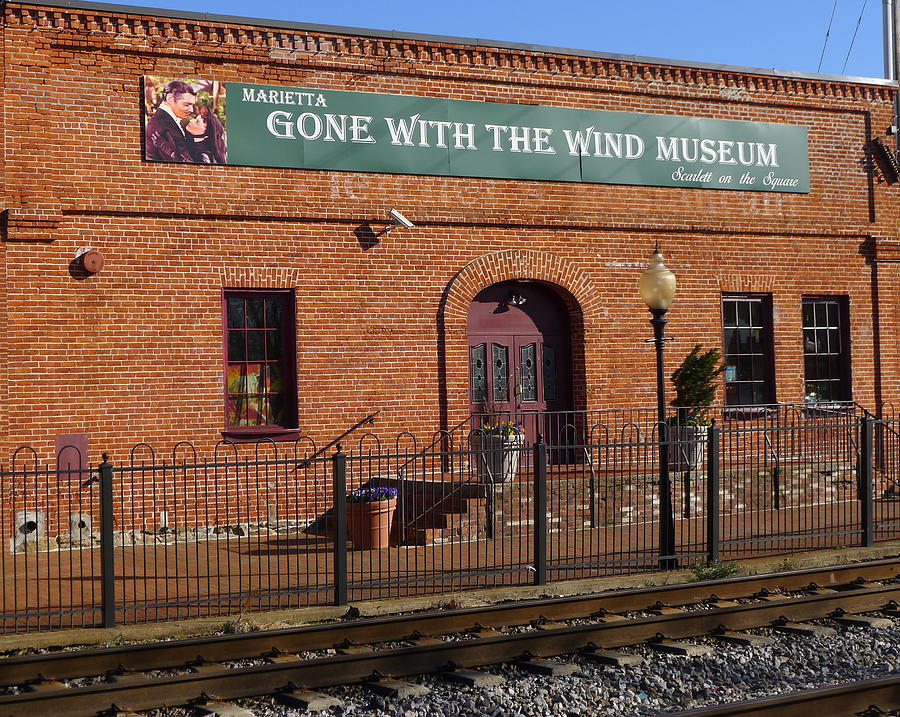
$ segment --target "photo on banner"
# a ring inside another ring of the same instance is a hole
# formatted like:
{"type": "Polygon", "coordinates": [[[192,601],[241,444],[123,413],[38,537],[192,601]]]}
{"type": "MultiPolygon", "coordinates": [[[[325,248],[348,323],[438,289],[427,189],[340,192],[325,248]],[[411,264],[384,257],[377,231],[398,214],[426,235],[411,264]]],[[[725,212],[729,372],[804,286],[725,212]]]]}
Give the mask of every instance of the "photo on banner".
{"type": "Polygon", "coordinates": [[[150,161],[214,164],[227,164],[227,140],[226,85],[222,82],[206,79],[145,75],[144,80],[144,158],[150,161]]]}

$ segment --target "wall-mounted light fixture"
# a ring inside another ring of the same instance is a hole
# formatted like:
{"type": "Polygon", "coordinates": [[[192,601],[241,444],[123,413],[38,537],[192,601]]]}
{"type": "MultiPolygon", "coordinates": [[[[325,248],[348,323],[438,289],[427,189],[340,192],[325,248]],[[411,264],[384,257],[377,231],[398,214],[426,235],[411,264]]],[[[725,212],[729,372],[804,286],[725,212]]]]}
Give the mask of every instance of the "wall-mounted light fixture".
{"type": "Polygon", "coordinates": [[[508,301],[509,304],[519,307],[523,306],[527,300],[522,296],[517,293],[513,292],[509,298],[508,301]]]}

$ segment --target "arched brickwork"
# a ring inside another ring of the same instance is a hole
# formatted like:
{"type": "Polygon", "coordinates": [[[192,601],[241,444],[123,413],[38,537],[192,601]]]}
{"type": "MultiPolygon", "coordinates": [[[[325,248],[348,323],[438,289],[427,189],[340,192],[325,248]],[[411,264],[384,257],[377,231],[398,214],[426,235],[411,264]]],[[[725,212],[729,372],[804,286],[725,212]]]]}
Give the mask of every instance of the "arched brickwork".
{"type": "Polygon", "coordinates": [[[578,266],[551,253],[522,249],[515,249],[483,255],[463,267],[447,285],[438,314],[439,354],[442,384],[446,392],[442,397],[442,419],[446,427],[452,427],[468,417],[468,362],[467,319],[469,307],[475,296],[483,289],[497,283],[512,280],[529,280],[541,282],[557,293],[569,309],[572,337],[573,381],[575,409],[588,408],[589,383],[598,372],[593,364],[598,351],[585,351],[586,346],[597,346],[599,333],[600,299],[587,275],[578,266]]]}

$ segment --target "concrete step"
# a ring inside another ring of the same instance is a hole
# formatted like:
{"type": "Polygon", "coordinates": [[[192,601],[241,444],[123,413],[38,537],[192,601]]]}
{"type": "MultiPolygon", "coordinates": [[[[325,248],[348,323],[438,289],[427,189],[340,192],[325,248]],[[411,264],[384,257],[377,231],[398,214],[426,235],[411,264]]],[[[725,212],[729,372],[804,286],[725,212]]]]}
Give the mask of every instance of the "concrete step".
{"type": "Polygon", "coordinates": [[[446,528],[409,529],[405,531],[405,545],[428,545],[455,542],[464,542],[484,538],[486,534],[484,527],[472,525],[453,529],[446,528]]]}

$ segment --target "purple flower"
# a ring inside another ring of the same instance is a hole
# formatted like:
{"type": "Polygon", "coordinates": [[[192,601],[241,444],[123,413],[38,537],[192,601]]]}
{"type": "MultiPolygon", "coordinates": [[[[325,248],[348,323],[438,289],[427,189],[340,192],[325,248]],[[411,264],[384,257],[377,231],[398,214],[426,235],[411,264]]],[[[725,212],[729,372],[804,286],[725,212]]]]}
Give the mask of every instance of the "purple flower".
{"type": "Polygon", "coordinates": [[[347,497],[347,501],[351,503],[361,503],[383,501],[391,500],[396,498],[398,494],[398,488],[390,486],[365,486],[352,491],[347,497]]]}

